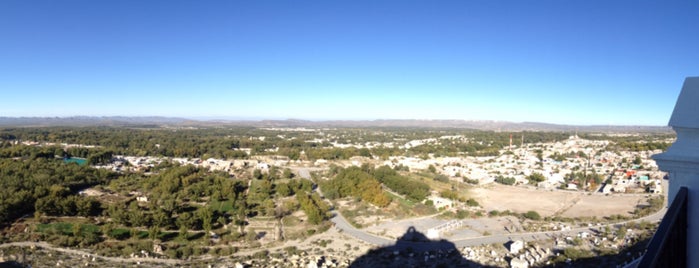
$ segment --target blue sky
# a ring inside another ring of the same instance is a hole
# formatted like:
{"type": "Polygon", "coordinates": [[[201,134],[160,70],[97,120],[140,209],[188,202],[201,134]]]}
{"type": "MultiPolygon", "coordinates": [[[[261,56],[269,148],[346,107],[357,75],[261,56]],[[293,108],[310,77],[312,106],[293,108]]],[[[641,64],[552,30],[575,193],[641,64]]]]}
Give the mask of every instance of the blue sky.
{"type": "Polygon", "coordinates": [[[260,1],[24,1],[0,0],[0,116],[63,116],[86,115],[164,116],[210,118],[266,119],[446,119],[524,121],[573,124],[666,125],[685,77],[699,75],[699,4],[693,1],[260,1]]]}

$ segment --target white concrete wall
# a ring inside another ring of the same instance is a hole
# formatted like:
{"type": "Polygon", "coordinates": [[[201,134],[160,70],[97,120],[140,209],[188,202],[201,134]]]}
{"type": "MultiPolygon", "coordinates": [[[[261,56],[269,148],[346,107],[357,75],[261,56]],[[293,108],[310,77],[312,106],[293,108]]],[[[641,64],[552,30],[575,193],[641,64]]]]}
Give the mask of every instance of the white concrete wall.
{"type": "Polygon", "coordinates": [[[687,267],[699,267],[699,244],[699,197],[699,161],[699,104],[699,77],[691,77],[686,79],[672,115],[669,124],[677,133],[677,141],[664,153],[653,156],[660,169],[669,173],[669,182],[668,201],[673,201],[680,187],[688,187],[688,208],[687,253],[687,267]]]}

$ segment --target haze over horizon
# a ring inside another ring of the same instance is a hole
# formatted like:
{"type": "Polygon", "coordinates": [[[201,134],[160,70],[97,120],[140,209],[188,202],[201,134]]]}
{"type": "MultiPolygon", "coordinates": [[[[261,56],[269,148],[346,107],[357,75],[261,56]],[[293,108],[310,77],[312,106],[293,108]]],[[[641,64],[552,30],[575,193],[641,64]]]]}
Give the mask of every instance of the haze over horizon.
{"type": "Polygon", "coordinates": [[[413,119],[487,120],[582,125],[666,125],[685,77],[699,75],[699,30],[698,3],[689,1],[644,2],[632,1],[543,1],[529,4],[516,1],[457,1],[423,2],[417,1],[287,2],[265,1],[244,2],[224,1],[4,1],[0,2],[0,117],[113,116],[153,116],[220,119],[268,119],[339,120],[413,119]]]}

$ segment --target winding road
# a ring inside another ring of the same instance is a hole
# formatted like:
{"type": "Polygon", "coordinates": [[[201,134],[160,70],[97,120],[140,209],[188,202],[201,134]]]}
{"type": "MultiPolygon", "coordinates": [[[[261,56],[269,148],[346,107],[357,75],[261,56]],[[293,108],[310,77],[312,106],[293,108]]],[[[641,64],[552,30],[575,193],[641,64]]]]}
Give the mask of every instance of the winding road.
{"type": "MultiPolygon", "coordinates": [[[[483,245],[497,243],[504,243],[511,240],[516,240],[531,241],[548,239],[553,237],[570,236],[574,236],[583,231],[589,231],[593,228],[602,228],[606,226],[610,227],[630,223],[637,223],[643,221],[654,222],[662,220],[667,209],[666,205],[656,213],[643,217],[626,221],[591,227],[581,227],[563,231],[530,232],[526,233],[518,233],[500,234],[476,237],[454,240],[447,239],[458,247],[466,247],[483,245]]],[[[395,244],[396,240],[374,235],[353,226],[335,209],[331,220],[335,225],[341,231],[367,243],[382,247],[395,244]]],[[[296,170],[301,178],[310,179],[310,168],[298,168],[296,170]]],[[[663,188],[667,189],[666,184],[663,188]]]]}
{"type": "MultiPolygon", "coordinates": [[[[549,239],[553,237],[568,236],[574,236],[583,231],[589,231],[594,228],[600,228],[606,226],[614,226],[631,223],[635,223],[643,221],[654,222],[662,219],[667,209],[664,208],[655,213],[642,218],[592,227],[581,227],[563,231],[530,232],[526,233],[519,233],[501,234],[468,238],[457,240],[448,240],[453,243],[458,247],[476,246],[497,243],[504,243],[511,240],[516,240],[531,241],[549,239]]],[[[333,211],[333,218],[330,220],[335,223],[335,227],[352,236],[360,240],[374,245],[381,246],[393,245],[397,241],[387,238],[376,236],[354,227],[337,211],[333,211]]]]}

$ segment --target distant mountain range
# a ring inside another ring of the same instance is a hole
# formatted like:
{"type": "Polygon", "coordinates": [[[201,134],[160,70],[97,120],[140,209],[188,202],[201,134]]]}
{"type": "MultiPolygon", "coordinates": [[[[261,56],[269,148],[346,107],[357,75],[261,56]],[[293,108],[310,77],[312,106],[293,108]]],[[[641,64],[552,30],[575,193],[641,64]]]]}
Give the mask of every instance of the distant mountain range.
{"type": "Polygon", "coordinates": [[[330,127],[334,128],[349,127],[399,127],[422,128],[450,128],[501,131],[570,131],[593,132],[672,132],[671,128],[664,126],[594,125],[566,125],[531,122],[519,122],[476,120],[417,120],[409,119],[355,120],[338,120],[314,121],[293,119],[281,120],[199,120],[171,117],[137,117],[115,116],[103,117],[76,116],[72,117],[0,117],[0,127],[82,126],[116,126],[139,127],[200,127],[233,126],[272,127],[278,128],[287,127],[304,127],[309,128],[330,127]]]}

